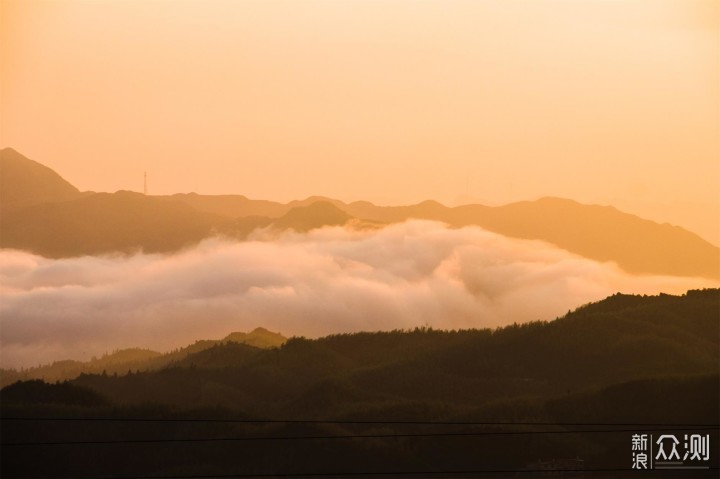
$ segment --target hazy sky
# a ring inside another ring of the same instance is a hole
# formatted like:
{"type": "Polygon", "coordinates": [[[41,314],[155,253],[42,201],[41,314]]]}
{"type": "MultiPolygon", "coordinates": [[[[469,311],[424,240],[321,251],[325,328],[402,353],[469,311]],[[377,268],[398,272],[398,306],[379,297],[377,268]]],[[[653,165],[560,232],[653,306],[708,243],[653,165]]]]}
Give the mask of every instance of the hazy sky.
{"type": "Polygon", "coordinates": [[[398,0],[276,1],[176,1],[146,0],[66,1],[0,0],[0,147],[9,146],[53,168],[79,188],[100,191],[141,190],[143,171],[148,170],[150,193],[231,193],[285,201],[315,194],[394,205],[432,199],[451,204],[470,201],[496,204],[551,195],[614,206],[653,219],[683,225],[720,245],[720,3],[716,0],[576,0],[402,1],[398,0]]]}

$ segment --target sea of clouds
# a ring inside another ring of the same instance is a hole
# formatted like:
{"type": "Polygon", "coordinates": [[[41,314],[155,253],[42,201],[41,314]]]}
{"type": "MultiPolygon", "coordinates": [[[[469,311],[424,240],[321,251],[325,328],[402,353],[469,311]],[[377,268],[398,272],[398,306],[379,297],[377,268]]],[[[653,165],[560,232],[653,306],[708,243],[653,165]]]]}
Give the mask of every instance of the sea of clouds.
{"type": "Polygon", "coordinates": [[[143,347],[164,351],[202,339],[218,339],[233,331],[248,331],[260,326],[285,334],[315,337],[334,333],[399,329],[423,326],[448,329],[494,327],[517,322],[553,319],[580,305],[618,292],[639,294],[684,293],[687,289],[718,286],[717,282],[696,278],[630,275],[611,263],[597,263],[542,242],[512,239],[474,227],[452,229],[436,222],[410,221],[370,232],[328,227],[305,234],[287,233],[271,239],[259,234],[244,243],[213,239],[177,254],[92,257],[49,259],[24,252],[0,250],[0,365],[5,368],[36,365],[62,359],[86,359],[118,348],[143,347]]]}

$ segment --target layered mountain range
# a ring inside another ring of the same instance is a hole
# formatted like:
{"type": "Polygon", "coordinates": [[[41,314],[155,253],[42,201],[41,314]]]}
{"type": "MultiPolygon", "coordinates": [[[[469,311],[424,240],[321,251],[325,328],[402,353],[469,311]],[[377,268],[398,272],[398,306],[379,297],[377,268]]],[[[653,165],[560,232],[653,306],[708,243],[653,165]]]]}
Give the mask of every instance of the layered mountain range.
{"type": "Polygon", "coordinates": [[[214,236],[245,240],[256,229],[307,231],[325,226],[344,226],[352,228],[380,228],[385,225],[415,219],[438,221],[453,227],[477,226],[508,237],[544,241],[581,256],[601,262],[614,262],[629,273],[700,277],[720,279],[720,249],[697,235],[680,227],[647,220],[609,206],[587,205],[561,198],[545,198],[495,207],[473,204],[451,207],[432,201],[405,206],[380,206],[364,201],[348,203],[326,197],[314,197],[287,203],[250,199],[241,195],[201,195],[193,193],[164,196],[150,196],[128,191],[109,193],[81,192],[55,172],[10,148],[0,150],[0,247],[24,250],[52,258],[119,253],[164,253],[177,251],[214,236]]]}

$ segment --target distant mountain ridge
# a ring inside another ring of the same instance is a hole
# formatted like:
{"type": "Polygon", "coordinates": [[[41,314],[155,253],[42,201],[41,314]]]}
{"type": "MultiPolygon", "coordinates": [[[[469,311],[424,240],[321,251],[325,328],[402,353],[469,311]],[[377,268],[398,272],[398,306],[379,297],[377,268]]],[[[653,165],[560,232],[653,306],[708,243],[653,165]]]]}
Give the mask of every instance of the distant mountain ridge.
{"type": "Polygon", "coordinates": [[[613,261],[628,272],[642,274],[692,276],[720,279],[720,248],[682,228],[643,219],[608,206],[586,205],[562,198],[546,198],[494,207],[475,205],[448,207],[434,201],[426,201],[415,205],[386,207],[363,201],[348,203],[324,197],[313,197],[284,204],[263,200],[253,200],[241,195],[218,195],[179,194],[168,196],[147,196],[132,192],[102,193],[81,193],[51,170],[7,148],[0,152],[3,182],[0,213],[0,247],[20,249],[51,257],[60,257],[121,252],[173,252],[193,245],[213,235],[245,240],[257,228],[270,228],[280,231],[291,229],[302,232],[325,226],[378,227],[411,219],[423,219],[444,222],[452,227],[477,226],[508,237],[546,241],[573,253],[601,262],[613,261]],[[18,184],[31,185],[26,189],[4,185],[11,178],[23,178],[18,184]]]}
{"type": "Polygon", "coordinates": [[[164,354],[150,349],[134,348],[123,349],[86,361],[62,360],[50,364],[22,370],[0,369],[0,388],[20,380],[28,380],[39,379],[51,382],[73,379],[82,374],[125,374],[129,371],[152,371],[175,365],[185,364],[188,357],[219,345],[233,343],[245,346],[251,350],[259,350],[281,347],[288,340],[282,334],[269,331],[261,326],[248,333],[240,332],[234,332],[219,340],[199,340],[188,346],[164,354]]]}

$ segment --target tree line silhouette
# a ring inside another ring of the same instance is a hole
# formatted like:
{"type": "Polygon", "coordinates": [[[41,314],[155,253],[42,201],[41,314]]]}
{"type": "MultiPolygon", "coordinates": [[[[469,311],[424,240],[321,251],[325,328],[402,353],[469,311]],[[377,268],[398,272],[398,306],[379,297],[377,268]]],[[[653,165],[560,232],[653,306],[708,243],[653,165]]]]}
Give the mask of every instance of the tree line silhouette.
{"type": "MultiPolygon", "coordinates": [[[[263,349],[229,340],[190,354],[158,370],[83,374],[68,382],[23,381],[1,389],[3,477],[39,477],[290,473],[301,471],[519,470],[540,459],[581,458],[587,468],[629,468],[631,431],[665,431],[685,434],[701,427],[717,445],[719,417],[720,289],[690,291],[682,296],[614,296],[580,308],[554,321],[514,325],[494,330],[439,331],[431,329],[334,335],[318,339],[292,338],[279,347],[263,349]],[[242,420],[335,420],[343,423],[285,422],[241,422],[242,420]],[[83,444],[22,446],[5,444],[76,441],[83,444]],[[127,421],[122,419],[199,419],[195,421],[127,421]],[[206,422],[201,419],[231,419],[239,422],[206,422]],[[448,422],[453,424],[409,424],[401,422],[448,422]],[[99,419],[94,421],[61,421],[74,418],[99,419]],[[316,439],[289,440],[298,435],[316,439]]],[[[694,472],[692,477],[712,477],[712,470],[694,472]]],[[[708,466],[717,468],[717,455],[708,466]]]]}

